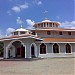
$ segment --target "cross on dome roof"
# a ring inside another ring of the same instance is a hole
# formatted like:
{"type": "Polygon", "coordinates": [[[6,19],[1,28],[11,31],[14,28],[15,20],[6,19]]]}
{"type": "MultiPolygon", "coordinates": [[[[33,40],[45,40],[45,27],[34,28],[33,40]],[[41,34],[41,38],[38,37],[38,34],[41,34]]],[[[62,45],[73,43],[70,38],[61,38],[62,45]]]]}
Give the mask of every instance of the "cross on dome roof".
{"type": "Polygon", "coordinates": [[[15,30],[18,31],[27,31],[29,30],[24,29],[22,25],[21,25],[19,29],[15,30]]]}
{"type": "Polygon", "coordinates": [[[47,19],[49,18],[45,18],[45,20],[41,22],[49,22],[51,21],[47,19]]]}
{"type": "Polygon", "coordinates": [[[22,24],[20,27],[21,28],[23,28],[22,24]]]}
{"type": "Polygon", "coordinates": [[[45,18],[45,20],[48,20],[48,18],[45,18]]]}

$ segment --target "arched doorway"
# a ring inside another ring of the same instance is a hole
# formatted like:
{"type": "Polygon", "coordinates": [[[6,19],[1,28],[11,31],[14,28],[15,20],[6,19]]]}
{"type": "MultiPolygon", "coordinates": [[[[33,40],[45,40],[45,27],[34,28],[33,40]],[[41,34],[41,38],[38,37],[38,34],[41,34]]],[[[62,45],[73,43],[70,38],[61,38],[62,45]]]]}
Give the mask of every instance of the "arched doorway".
{"type": "Polygon", "coordinates": [[[21,43],[20,41],[16,41],[11,44],[15,46],[15,51],[16,49],[15,53],[17,58],[25,58],[25,48],[21,43]]]}
{"type": "Polygon", "coordinates": [[[66,53],[71,53],[71,46],[68,44],[66,44],[66,53]]]}
{"type": "Polygon", "coordinates": [[[57,43],[56,42],[53,46],[53,53],[59,53],[59,47],[57,43]]]}
{"type": "Polygon", "coordinates": [[[40,46],[40,54],[46,54],[46,46],[43,42],[40,46]]]}
{"type": "Polygon", "coordinates": [[[8,58],[12,58],[10,57],[14,58],[12,57],[19,58],[25,58],[25,46],[19,41],[15,41],[13,42],[7,47],[8,53],[8,58]]]}
{"type": "Polygon", "coordinates": [[[8,50],[8,54],[9,58],[11,57],[10,52],[10,50],[8,50]]]}
{"type": "Polygon", "coordinates": [[[35,57],[35,48],[33,44],[31,46],[31,56],[32,58],[35,57]]]}

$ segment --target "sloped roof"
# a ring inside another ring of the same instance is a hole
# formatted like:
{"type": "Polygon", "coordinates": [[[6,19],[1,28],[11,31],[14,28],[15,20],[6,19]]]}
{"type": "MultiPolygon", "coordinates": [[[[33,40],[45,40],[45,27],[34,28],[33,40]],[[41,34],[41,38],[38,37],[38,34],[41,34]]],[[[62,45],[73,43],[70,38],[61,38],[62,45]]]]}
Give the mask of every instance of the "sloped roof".
{"type": "Polygon", "coordinates": [[[75,38],[43,38],[43,42],[75,42],[75,38]]]}
{"type": "Polygon", "coordinates": [[[42,38],[35,36],[37,35],[27,34],[24,34],[20,35],[8,36],[4,38],[0,38],[0,41],[9,40],[16,39],[29,38],[41,39],[42,38]]]}

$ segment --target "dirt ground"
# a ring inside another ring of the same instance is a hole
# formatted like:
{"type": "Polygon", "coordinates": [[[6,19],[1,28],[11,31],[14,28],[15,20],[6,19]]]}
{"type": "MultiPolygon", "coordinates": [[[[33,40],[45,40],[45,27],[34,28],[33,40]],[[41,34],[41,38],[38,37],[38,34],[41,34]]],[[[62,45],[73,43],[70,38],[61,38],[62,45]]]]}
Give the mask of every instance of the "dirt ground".
{"type": "Polygon", "coordinates": [[[9,60],[5,61],[0,61],[0,75],[75,75],[75,58],[47,58],[45,59],[37,59],[23,60],[14,60],[16,61],[11,60],[7,61],[9,60]]]}

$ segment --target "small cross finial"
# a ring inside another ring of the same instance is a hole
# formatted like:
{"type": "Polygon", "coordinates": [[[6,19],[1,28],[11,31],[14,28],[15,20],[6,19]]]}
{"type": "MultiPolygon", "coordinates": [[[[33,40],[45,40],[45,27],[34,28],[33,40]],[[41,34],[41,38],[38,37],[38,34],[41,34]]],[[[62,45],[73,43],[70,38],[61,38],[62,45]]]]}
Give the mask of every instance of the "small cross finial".
{"type": "Polygon", "coordinates": [[[22,24],[20,27],[21,28],[23,28],[22,24]]]}
{"type": "Polygon", "coordinates": [[[48,18],[45,18],[45,20],[48,20],[48,18]]]}

